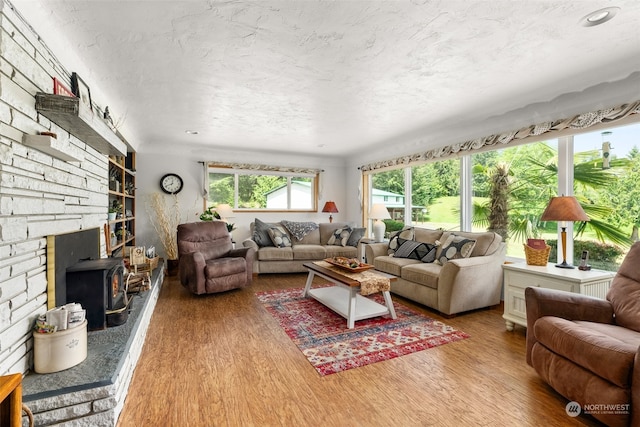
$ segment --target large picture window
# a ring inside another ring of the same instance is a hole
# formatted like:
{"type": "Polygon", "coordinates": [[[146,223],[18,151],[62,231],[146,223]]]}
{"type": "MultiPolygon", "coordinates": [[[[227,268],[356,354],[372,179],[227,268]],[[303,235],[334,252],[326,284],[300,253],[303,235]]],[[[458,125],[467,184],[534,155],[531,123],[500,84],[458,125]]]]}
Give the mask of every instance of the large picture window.
{"type": "Polygon", "coordinates": [[[589,217],[589,222],[569,224],[568,262],[577,266],[582,250],[589,251],[592,268],[616,271],[631,243],[639,239],[640,217],[640,190],[637,184],[640,180],[640,123],[567,136],[487,151],[474,152],[456,159],[442,159],[412,166],[402,165],[381,172],[369,171],[364,174],[365,183],[371,185],[370,203],[385,203],[395,222],[387,220],[387,233],[406,225],[451,230],[482,231],[490,229],[506,237],[508,257],[524,259],[523,243],[529,238],[543,238],[553,247],[550,262],[557,262],[558,223],[554,222],[541,222],[540,217],[551,197],[563,193],[575,195],[589,217]],[[493,183],[503,180],[509,181],[506,199],[505,218],[497,218],[494,211],[496,189],[493,183]],[[406,201],[403,215],[386,199],[375,200],[375,196],[380,190],[402,195],[406,201]],[[465,175],[471,177],[467,185],[465,175]],[[466,224],[464,217],[472,219],[466,224]]]}
{"type": "Polygon", "coordinates": [[[209,167],[208,172],[208,191],[207,204],[212,207],[223,203],[231,205],[235,210],[263,210],[286,211],[317,211],[317,188],[318,174],[310,174],[269,171],[260,171],[209,167]]]}

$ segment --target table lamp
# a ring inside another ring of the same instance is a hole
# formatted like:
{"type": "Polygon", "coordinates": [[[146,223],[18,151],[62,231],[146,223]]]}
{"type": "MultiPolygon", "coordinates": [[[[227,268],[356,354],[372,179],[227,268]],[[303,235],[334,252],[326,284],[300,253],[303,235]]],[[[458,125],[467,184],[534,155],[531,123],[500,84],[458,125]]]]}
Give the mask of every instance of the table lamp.
{"type": "Polygon", "coordinates": [[[339,212],[336,205],[333,201],[327,201],[324,206],[322,210],[322,212],[330,213],[329,220],[330,224],[332,222],[333,218],[331,214],[332,213],[337,213],[339,212]]]}
{"type": "MultiPolygon", "coordinates": [[[[229,204],[219,204],[215,209],[220,218],[220,220],[226,223],[226,226],[229,233],[232,234],[232,232],[235,228],[235,224],[229,222],[229,218],[234,217],[234,213],[233,210],[229,204]]],[[[232,241],[233,243],[233,236],[232,241]]]]}
{"type": "Polygon", "coordinates": [[[561,228],[561,237],[563,261],[555,267],[572,269],[576,267],[566,262],[566,233],[567,221],[589,221],[588,217],[575,197],[571,196],[559,196],[557,197],[552,197],[541,217],[541,221],[558,221],[561,228]]]}
{"type": "Polygon", "coordinates": [[[382,242],[384,239],[384,235],[386,228],[386,224],[381,220],[386,219],[390,219],[391,217],[385,205],[383,204],[373,204],[370,211],[369,216],[370,218],[375,220],[373,224],[373,230],[374,238],[375,242],[382,242]]]}
{"type": "Polygon", "coordinates": [[[230,205],[228,204],[219,204],[215,209],[221,219],[225,220],[234,216],[233,211],[230,205]]]}

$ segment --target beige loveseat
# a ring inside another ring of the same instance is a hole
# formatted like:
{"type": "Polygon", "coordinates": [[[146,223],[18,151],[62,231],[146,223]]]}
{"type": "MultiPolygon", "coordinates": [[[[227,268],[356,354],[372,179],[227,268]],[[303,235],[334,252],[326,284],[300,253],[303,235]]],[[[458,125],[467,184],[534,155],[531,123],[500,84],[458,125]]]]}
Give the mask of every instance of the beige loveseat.
{"type": "Polygon", "coordinates": [[[349,224],[336,222],[330,223],[319,223],[315,229],[310,231],[299,240],[284,226],[285,220],[278,223],[262,223],[262,226],[276,227],[281,231],[285,232],[285,236],[279,236],[291,246],[275,247],[264,238],[260,242],[260,236],[256,236],[256,222],[251,224],[251,238],[242,241],[244,247],[254,248],[256,252],[253,264],[253,270],[254,274],[275,273],[283,273],[306,272],[303,263],[320,260],[330,257],[339,256],[356,258],[358,253],[357,245],[362,235],[363,229],[349,227],[349,224]],[[341,234],[344,240],[331,238],[338,229],[343,229],[350,228],[353,232],[341,234]]]}
{"type": "Polygon", "coordinates": [[[434,309],[445,315],[450,315],[476,309],[500,304],[503,276],[502,271],[506,250],[500,235],[492,232],[453,232],[420,228],[416,227],[412,230],[406,230],[402,232],[408,240],[437,246],[431,258],[440,258],[444,256],[442,244],[446,242],[452,234],[468,239],[475,240],[475,244],[469,256],[464,258],[445,260],[443,266],[436,262],[424,262],[420,260],[389,255],[389,247],[399,244],[392,239],[389,243],[373,243],[365,246],[366,260],[374,265],[376,269],[397,276],[397,280],[392,282],[390,290],[394,293],[434,309]],[[410,231],[414,234],[410,236],[405,235],[410,231]]]}

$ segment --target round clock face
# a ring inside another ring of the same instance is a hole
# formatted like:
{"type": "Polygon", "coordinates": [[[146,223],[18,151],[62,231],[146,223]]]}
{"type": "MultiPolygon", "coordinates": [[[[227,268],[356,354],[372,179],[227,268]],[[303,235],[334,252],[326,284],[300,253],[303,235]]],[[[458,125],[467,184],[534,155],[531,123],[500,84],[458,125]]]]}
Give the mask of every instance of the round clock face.
{"type": "Polygon", "coordinates": [[[180,176],[176,174],[170,173],[165,175],[161,178],[160,183],[161,189],[165,192],[169,194],[175,194],[181,191],[183,186],[183,182],[180,176]]]}

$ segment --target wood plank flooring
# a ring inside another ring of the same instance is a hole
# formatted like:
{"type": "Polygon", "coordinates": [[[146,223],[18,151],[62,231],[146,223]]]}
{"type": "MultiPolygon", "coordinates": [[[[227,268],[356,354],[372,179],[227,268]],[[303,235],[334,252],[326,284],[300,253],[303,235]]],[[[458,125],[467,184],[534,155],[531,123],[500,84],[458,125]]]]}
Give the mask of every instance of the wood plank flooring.
{"type": "Polygon", "coordinates": [[[499,309],[485,310],[445,319],[430,310],[394,295],[394,299],[470,334],[471,338],[344,372],[321,377],[255,297],[257,291],[304,286],[306,274],[258,275],[251,287],[216,295],[194,296],[180,285],[177,278],[166,278],[152,320],[141,357],[131,383],[118,426],[357,426],[598,426],[598,422],[586,417],[571,418],[565,414],[566,400],[549,388],[525,362],[525,329],[517,327],[514,332],[507,332],[499,309]]]}

